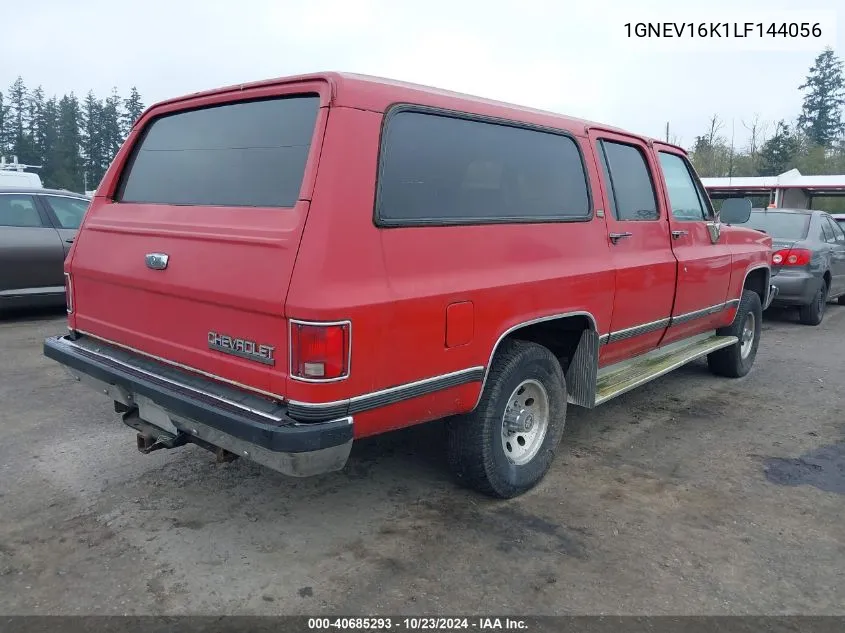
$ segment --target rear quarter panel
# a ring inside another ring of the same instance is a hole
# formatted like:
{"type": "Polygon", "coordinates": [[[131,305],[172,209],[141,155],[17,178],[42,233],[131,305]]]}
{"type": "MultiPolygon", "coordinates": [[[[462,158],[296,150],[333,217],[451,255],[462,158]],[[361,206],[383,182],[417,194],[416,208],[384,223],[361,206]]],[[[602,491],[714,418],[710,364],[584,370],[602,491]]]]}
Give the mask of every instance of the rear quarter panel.
{"type": "MultiPolygon", "coordinates": [[[[308,402],[328,402],[470,368],[488,365],[495,343],[508,328],[533,319],[566,312],[584,311],[594,315],[600,334],[610,326],[615,273],[609,262],[605,221],[595,217],[586,222],[378,228],[373,217],[382,114],[337,106],[331,109],[315,190],[286,305],[288,318],[327,320],[349,318],[353,322],[351,371],[348,380],[325,385],[290,381],[287,389],[290,399],[308,402]],[[472,302],[472,336],[466,344],[446,347],[446,311],[450,303],[472,302]]],[[[360,437],[473,409],[482,384],[472,383],[356,416],[355,435],[360,437]]],[[[578,139],[583,151],[591,151],[584,139],[578,139]]],[[[591,168],[593,195],[597,192],[591,168]]]]}

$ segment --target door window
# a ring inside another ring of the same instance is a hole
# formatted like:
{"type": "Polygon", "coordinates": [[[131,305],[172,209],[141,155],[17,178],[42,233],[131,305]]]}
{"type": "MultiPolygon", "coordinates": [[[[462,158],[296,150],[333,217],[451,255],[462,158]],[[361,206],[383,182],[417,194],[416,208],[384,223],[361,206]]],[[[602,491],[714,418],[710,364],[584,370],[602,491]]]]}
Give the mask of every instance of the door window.
{"type": "Polygon", "coordinates": [[[59,228],[66,229],[78,229],[89,204],[87,200],[56,196],[45,195],[43,198],[53,212],[59,224],[59,228]]]}
{"type": "Polygon", "coordinates": [[[13,227],[42,227],[42,221],[32,197],[27,195],[0,195],[0,226],[13,227]]]}
{"type": "Polygon", "coordinates": [[[825,218],[833,234],[834,242],[840,245],[845,245],[845,231],[834,221],[829,218],[825,218]]]}
{"type": "Polygon", "coordinates": [[[605,177],[608,184],[610,206],[615,218],[620,221],[657,220],[659,216],[653,182],[643,153],[636,146],[603,140],[600,144],[600,157],[605,177]]]}
{"type": "Polygon", "coordinates": [[[834,235],[833,230],[831,226],[828,222],[826,218],[822,216],[821,220],[822,238],[825,242],[831,243],[835,243],[834,235]]]}
{"type": "Polygon", "coordinates": [[[660,162],[668,192],[672,215],[677,221],[703,221],[707,219],[706,205],[704,204],[697,186],[684,159],[677,155],[659,151],[660,162]]]}

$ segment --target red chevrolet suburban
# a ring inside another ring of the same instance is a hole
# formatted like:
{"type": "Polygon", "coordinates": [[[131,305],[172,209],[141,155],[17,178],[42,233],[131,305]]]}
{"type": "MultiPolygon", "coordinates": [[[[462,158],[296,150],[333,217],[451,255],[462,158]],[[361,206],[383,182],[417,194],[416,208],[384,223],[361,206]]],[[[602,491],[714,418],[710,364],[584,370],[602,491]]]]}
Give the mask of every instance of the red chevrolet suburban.
{"type": "Polygon", "coordinates": [[[761,232],[728,225],[728,201],[717,216],[683,149],[604,125],[398,81],[327,72],[247,84],[187,96],[153,105],[136,123],[101,183],[65,263],[69,333],[45,340],[44,353],[110,397],[125,423],[137,430],[141,452],[195,443],[228,458],[242,456],[294,477],[343,469],[355,439],[447,417],[447,454],[459,480],[481,492],[504,499],[526,492],[545,476],[561,439],[567,406],[593,407],[697,358],[706,356],[714,374],[743,377],[754,363],[761,330],[761,312],[774,296],[769,282],[771,239],[761,232]]]}

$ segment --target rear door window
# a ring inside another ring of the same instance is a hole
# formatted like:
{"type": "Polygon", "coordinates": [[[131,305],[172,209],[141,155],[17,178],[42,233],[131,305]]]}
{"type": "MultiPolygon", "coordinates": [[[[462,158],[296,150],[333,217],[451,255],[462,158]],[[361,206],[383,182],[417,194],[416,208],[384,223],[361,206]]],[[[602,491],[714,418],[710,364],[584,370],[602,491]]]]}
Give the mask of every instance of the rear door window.
{"type": "Polygon", "coordinates": [[[292,207],[298,199],[319,107],[319,97],[310,95],[229,104],[169,114],[153,120],[142,134],[124,173],[117,198],[122,202],[180,205],[197,205],[247,207],[292,207]]]}
{"type": "Polygon", "coordinates": [[[0,195],[0,226],[26,228],[43,228],[43,223],[32,196],[26,195],[0,195]]]}
{"type": "Polygon", "coordinates": [[[378,189],[377,220],[384,224],[466,224],[514,221],[585,220],[591,217],[587,180],[579,148],[571,137],[562,134],[466,118],[405,110],[390,115],[383,138],[378,189]]]}
{"type": "Polygon", "coordinates": [[[616,220],[625,221],[657,220],[659,216],[653,184],[645,158],[639,148],[627,144],[603,140],[600,143],[600,159],[606,180],[609,184],[609,199],[612,212],[616,220]]]}
{"type": "Polygon", "coordinates": [[[833,235],[833,241],[839,245],[845,244],[845,234],[842,229],[833,219],[829,217],[825,217],[825,220],[829,228],[833,235]]]}

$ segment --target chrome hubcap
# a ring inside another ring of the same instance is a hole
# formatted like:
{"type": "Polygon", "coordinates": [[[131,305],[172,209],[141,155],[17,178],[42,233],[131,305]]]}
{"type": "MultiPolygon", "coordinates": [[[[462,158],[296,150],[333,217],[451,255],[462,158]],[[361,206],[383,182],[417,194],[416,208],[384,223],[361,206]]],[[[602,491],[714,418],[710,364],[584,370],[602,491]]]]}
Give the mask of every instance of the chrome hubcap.
{"type": "Polygon", "coordinates": [[[530,379],[522,382],[510,396],[502,421],[501,439],[504,452],[510,462],[520,465],[530,462],[538,453],[543,443],[547,431],[549,418],[549,400],[547,392],[540,382],[530,379]]]}
{"type": "Polygon", "coordinates": [[[741,348],[740,346],[741,357],[744,359],[748,357],[751,351],[754,339],[756,322],[754,314],[749,312],[745,319],[741,336],[741,348]]]}

